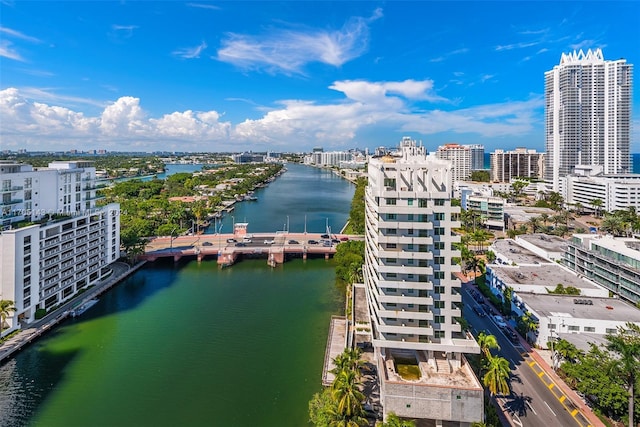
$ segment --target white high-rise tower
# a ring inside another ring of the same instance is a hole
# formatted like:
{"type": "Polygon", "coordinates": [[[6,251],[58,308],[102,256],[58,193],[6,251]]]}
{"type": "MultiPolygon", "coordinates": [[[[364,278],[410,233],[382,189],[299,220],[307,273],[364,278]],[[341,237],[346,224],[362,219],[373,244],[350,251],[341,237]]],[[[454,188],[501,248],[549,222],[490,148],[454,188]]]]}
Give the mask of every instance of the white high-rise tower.
{"type": "Polygon", "coordinates": [[[483,419],[483,394],[481,386],[466,362],[463,353],[479,353],[479,347],[471,335],[463,330],[461,323],[462,309],[461,282],[455,275],[461,268],[452,261],[461,254],[453,245],[461,239],[451,230],[460,226],[459,216],[460,208],[451,204],[453,163],[427,154],[425,148],[409,138],[403,138],[398,152],[370,158],[366,191],[365,278],[367,301],[371,320],[373,341],[379,371],[381,400],[385,413],[395,412],[398,416],[436,420],[436,424],[447,421],[464,425],[483,419]],[[395,368],[401,364],[413,364],[420,376],[407,381],[395,368]]]}
{"type": "Polygon", "coordinates": [[[560,178],[573,173],[576,165],[600,165],[605,174],[631,173],[630,149],[631,131],[632,66],[624,59],[605,61],[601,49],[591,50],[562,54],[560,64],[545,73],[545,131],[546,153],[545,179],[552,187],[555,192],[560,190],[560,178]]]}

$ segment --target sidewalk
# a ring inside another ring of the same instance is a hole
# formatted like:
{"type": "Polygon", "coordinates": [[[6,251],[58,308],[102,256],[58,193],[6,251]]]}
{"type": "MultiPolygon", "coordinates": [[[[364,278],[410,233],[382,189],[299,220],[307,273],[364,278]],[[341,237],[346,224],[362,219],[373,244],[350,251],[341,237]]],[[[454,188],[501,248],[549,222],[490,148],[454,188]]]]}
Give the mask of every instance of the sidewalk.
{"type": "Polygon", "coordinates": [[[116,284],[136,271],[147,262],[143,260],[132,267],[125,263],[119,262],[115,262],[110,265],[113,272],[107,279],[91,288],[87,291],[64,303],[58,308],[41,319],[28,324],[15,335],[0,345],[0,365],[11,358],[11,356],[33,341],[63,320],[67,318],[72,310],[85,302],[98,296],[109,289],[116,284]]]}

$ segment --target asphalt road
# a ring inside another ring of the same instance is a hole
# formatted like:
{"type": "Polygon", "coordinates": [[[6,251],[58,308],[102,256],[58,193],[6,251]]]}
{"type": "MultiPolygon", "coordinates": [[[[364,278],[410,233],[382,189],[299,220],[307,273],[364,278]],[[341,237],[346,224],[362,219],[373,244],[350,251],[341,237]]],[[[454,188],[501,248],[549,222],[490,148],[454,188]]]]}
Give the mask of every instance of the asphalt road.
{"type": "Polygon", "coordinates": [[[475,337],[481,330],[496,336],[500,347],[499,355],[509,360],[512,371],[511,386],[512,391],[510,396],[497,397],[513,425],[521,427],[558,426],[568,427],[573,426],[588,427],[589,423],[545,373],[535,361],[528,354],[522,346],[511,342],[499,327],[495,325],[489,314],[481,318],[472,308],[481,306],[473,299],[468,290],[467,286],[463,286],[462,294],[464,305],[464,316],[472,327],[472,331],[475,337]]]}

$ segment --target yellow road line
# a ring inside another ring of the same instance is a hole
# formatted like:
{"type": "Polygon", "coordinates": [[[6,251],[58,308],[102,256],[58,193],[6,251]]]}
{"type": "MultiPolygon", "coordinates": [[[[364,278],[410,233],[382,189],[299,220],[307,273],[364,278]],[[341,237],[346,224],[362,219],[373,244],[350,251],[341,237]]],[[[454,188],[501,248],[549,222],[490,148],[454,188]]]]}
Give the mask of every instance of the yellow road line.
{"type": "Polygon", "coordinates": [[[575,417],[575,415],[579,412],[578,409],[574,409],[571,413],[571,416],[574,417],[575,417]]]}
{"type": "Polygon", "coordinates": [[[562,403],[563,403],[566,398],[565,394],[564,396],[563,394],[558,400],[562,403]]]}
{"type": "Polygon", "coordinates": [[[542,371],[537,374],[539,378],[540,377],[541,377],[546,374],[544,373],[546,372],[542,371]]]}
{"type": "Polygon", "coordinates": [[[553,383],[549,384],[547,386],[550,390],[554,388],[553,387],[556,385],[553,383]]]}

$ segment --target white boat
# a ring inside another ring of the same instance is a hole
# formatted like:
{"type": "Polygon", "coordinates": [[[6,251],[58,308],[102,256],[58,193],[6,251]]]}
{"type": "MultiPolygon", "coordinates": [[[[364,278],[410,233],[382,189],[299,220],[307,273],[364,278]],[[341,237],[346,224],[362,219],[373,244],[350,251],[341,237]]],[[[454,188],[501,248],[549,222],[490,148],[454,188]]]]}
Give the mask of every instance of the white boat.
{"type": "Polygon", "coordinates": [[[90,308],[98,302],[98,299],[92,299],[90,300],[85,302],[75,309],[71,311],[71,315],[72,317],[76,317],[81,315],[90,308]]]}

